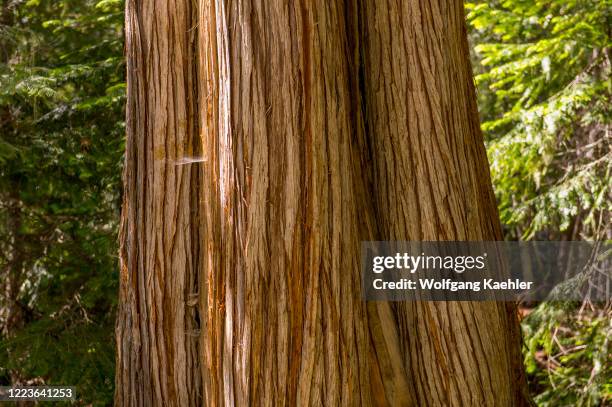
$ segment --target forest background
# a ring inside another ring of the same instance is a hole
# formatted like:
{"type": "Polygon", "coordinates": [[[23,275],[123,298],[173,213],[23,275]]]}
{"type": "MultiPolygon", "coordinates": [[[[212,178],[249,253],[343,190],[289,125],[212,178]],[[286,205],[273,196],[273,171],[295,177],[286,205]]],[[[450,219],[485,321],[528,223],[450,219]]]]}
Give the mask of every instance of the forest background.
{"type": "MultiPolygon", "coordinates": [[[[124,144],[125,63],[123,55],[123,0],[0,0],[0,384],[68,384],[77,386],[81,404],[112,405],[114,382],[114,321],[118,286],[117,231],[120,213],[121,179],[124,144]]],[[[612,163],[610,58],[612,1],[608,0],[509,0],[466,2],[466,11],[481,117],[501,219],[507,240],[612,240],[610,174],[612,163]]],[[[612,367],[608,359],[612,343],[612,305],[586,302],[525,304],[520,307],[524,339],[524,358],[533,397],[539,406],[612,405],[612,367]]]]}

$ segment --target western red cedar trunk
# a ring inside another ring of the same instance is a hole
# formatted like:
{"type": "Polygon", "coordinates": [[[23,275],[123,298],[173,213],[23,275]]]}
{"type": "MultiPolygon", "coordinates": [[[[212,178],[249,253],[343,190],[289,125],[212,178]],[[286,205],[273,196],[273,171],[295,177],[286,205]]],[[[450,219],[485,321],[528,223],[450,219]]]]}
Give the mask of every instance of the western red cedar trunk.
{"type": "Polygon", "coordinates": [[[157,0],[149,1],[127,0],[126,5],[126,40],[128,97],[126,122],[127,132],[124,177],[124,196],[120,234],[120,299],[116,332],[117,342],[116,388],[115,401],[117,405],[149,406],[156,405],[197,405],[201,399],[201,380],[197,350],[198,334],[197,308],[188,304],[198,292],[198,261],[201,243],[198,224],[199,194],[199,172],[195,165],[178,165],[181,158],[199,154],[196,69],[194,52],[196,34],[190,29],[196,25],[192,2],[157,0]]]}
{"type": "MultiPolygon", "coordinates": [[[[427,0],[415,1],[365,0],[362,6],[362,31],[368,32],[362,43],[364,95],[368,138],[372,146],[373,195],[376,220],[383,239],[418,241],[456,240],[480,241],[503,240],[496,204],[491,185],[487,159],[479,124],[464,18],[463,2],[427,0]]],[[[412,388],[419,405],[487,405],[520,406],[529,404],[523,371],[519,328],[514,305],[502,303],[462,302],[405,302],[394,304],[394,313],[400,332],[403,360],[412,388]]]]}
{"type": "MultiPolygon", "coordinates": [[[[373,189],[375,216],[382,238],[392,240],[502,240],[501,228],[491,185],[486,154],[480,129],[464,22],[463,1],[413,1],[365,0],[362,7],[362,28],[367,32],[362,45],[363,53],[367,132],[372,147],[373,189]]],[[[399,327],[404,365],[419,405],[490,405],[519,406],[528,404],[520,350],[520,335],[514,306],[498,303],[452,302],[405,302],[394,304],[394,314],[399,327]]]]}
{"type": "Polygon", "coordinates": [[[402,11],[375,1],[224,1],[174,2],[129,0],[125,8],[128,70],[127,143],[121,238],[121,285],[118,336],[116,405],[518,405],[525,403],[517,322],[510,307],[492,304],[366,304],[360,297],[360,241],[378,239],[499,239],[499,228],[475,106],[460,1],[456,1],[426,18],[416,13],[431,6],[426,2],[405,2],[402,11]],[[180,161],[197,156],[196,164],[180,161]]]}
{"type": "MultiPolygon", "coordinates": [[[[208,405],[371,405],[385,399],[385,391],[391,399],[407,404],[411,401],[399,351],[399,341],[391,333],[368,327],[368,312],[359,289],[360,241],[373,238],[375,225],[361,170],[362,148],[365,144],[358,90],[351,82],[352,54],[346,30],[345,3],[322,1],[310,2],[208,2],[200,11],[200,34],[201,122],[205,156],[202,215],[206,248],[202,266],[203,280],[201,302],[202,327],[201,348],[205,399],[208,405]]],[[[381,321],[388,306],[372,307],[371,321],[381,321]]]]}

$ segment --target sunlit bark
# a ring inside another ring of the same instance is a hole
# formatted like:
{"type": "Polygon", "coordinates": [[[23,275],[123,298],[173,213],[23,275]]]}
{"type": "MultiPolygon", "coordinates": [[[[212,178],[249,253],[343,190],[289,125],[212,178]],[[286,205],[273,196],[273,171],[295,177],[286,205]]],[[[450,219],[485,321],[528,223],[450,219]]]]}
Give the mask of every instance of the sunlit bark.
{"type": "Polygon", "coordinates": [[[360,241],[377,239],[475,240],[501,237],[477,116],[460,1],[433,4],[424,0],[401,3],[378,1],[255,1],[143,2],[131,0],[127,4],[126,26],[128,69],[128,129],[121,241],[121,302],[118,324],[117,405],[520,405],[525,403],[518,328],[512,307],[497,304],[365,303],[360,296],[360,241]]]}

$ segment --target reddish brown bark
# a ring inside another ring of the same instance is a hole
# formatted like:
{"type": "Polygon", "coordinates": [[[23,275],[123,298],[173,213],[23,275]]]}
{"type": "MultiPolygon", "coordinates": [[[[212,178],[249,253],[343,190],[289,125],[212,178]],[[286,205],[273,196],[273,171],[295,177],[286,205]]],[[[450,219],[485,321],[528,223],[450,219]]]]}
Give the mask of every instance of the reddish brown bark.
{"type": "Polygon", "coordinates": [[[477,116],[460,1],[440,4],[423,0],[402,3],[380,1],[255,1],[143,2],[131,0],[127,3],[126,25],[128,68],[128,125],[121,258],[121,303],[118,326],[117,405],[526,405],[517,326],[512,307],[494,304],[364,303],[360,288],[360,241],[378,239],[471,240],[501,237],[477,116]],[[200,162],[174,165],[183,158],[198,156],[200,162]]]}

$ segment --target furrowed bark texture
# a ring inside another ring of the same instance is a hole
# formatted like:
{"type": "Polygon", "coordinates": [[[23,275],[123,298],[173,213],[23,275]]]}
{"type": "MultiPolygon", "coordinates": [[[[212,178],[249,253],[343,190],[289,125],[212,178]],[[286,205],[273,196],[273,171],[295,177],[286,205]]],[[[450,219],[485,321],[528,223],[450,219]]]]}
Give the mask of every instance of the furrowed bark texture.
{"type": "MultiPolygon", "coordinates": [[[[359,253],[361,240],[372,237],[371,211],[364,204],[366,200],[358,146],[364,144],[361,116],[349,83],[350,64],[343,2],[323,1],[309,3],[273,1],[211,2],[201,10],[201,59],[203,136],[205,157],[204,220],[207,245],[203,270],[205,295],[201,297],[203,370],[207,405],[370,405],[388,389],[398,401],[408,400],[405,375],[380,370],[368,327],[366,306],[360,297],[359,253]]],[[[399,357],[397,344],[390,350],[379,335],[374,334],[383,363],[401,370],[401,362],[388,356],[393,352],[399,357]]]]}
{"type": "Polygon", "coordinates": [[[475,104],[461,2],[406,1],[401,5],[383,0],[312,1],[250,0],[151,1],[129,0],[125,8],[128,67],[127,144],[121,238],[121,285],[118,330],[116,405],[488,405],[511,406],[524,404],[518,327],[512,308],[494,304],[448,303],[366,303],[360,298],[360,241],[377,239],[469,240],[501,238],[475,104]],[[177,159],[196,156],[203,162],[176,166],[177,159]]]}
{"type": "Polygon", "coordinates": [[[197,291],[197,262],[200,242],[198,222],[199,193],[197,166],[175,165],[182,157],[197,154],[197,99],[194,55],[195,36],[189,30],[195,23],[195,15],[189,2],[146,1],[128,0],[126,6],[127,81],[128,85],[126,156],[124,174],[124,197],[120,241],[120,306],[118,311],[117,332],[116,404],[136,406],[175,406],[198,405],[201,399],[201,379],[199,370],[196,308],[188,305],[189,296],[197,291]]]}
{"type": "MultiPolygon", "coordinates": [[[[486,154],[480,129],[465,29],[462,1],[411,1],[365,0],[362,9],[362,31],[367,31],[363,46],[367,133],[372,146],[376,217],[381,233],[381,240],[435,241],[440,240],[503,240],[489,173],[486,154]]],[[[462,302],[406,302],[396,304],[394,309],[401,334],[402,356],[419,405],[495,405],[514,406],[529,405],[520,350],[520,336],[514,306],[498,303],[462,302]]]]}

